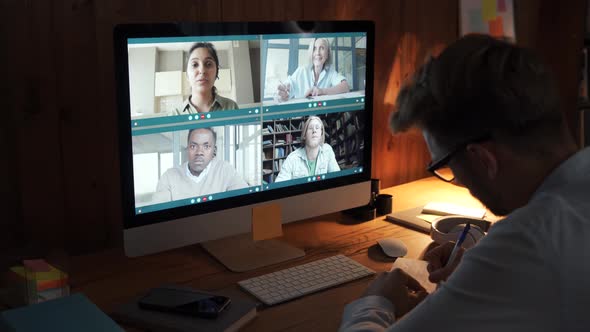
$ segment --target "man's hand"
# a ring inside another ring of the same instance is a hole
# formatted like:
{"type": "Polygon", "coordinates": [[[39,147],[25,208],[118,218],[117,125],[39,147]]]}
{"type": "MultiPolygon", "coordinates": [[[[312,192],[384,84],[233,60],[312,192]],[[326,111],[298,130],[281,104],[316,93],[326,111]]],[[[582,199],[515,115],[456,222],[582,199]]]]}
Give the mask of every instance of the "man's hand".
{"type": "Polygon", "coordinates": [[[454,242],[448,242],[431,250],[425,254],[424,259],[429,263],[427,267],[429,274],[429,280],[434,283],[438,283],[442,281],[446,281],[458,265],[462,257],[465,250],[460,247],[453,262],[449,265],[446,265],[455,244],[454,242]]]}
{"type": "Polygon", "coordinates": [[[424,299],[428,294],[424,288],[420,285],[418,281],[399,268],[392,270],[394,271],[381,273],[373,280],[366,290],[363,296],[376,295],[385,297],[393,303],[395,311],[395,315],[397,318],[401,317],[412,309],[424,299]]]}

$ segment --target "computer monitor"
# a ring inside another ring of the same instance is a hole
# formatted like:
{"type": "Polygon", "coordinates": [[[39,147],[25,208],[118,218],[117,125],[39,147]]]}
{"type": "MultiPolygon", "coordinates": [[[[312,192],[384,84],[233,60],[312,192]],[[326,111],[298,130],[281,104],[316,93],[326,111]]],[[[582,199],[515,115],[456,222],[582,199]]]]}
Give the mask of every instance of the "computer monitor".
{"type": "Polygon", "coordinates": [[[114,30],[114,42],[119,128],[121,182],[125,251],[128,256],[138,256],[249,232],[251,228],[253,206],[279,204],[283,223],[285,223],[368,204],[370,197],[374,27],[372,22],[362,21],[314,22],[120,24],[114,30]],[[196,49],[204,52],[189,52],[196,43],[203,43],[196,49]],[[323,70],[317,78],[313,69],[314,65],[323,70]],[[212,67],[215,73],[212,77],[204,72],[212,67]]]}

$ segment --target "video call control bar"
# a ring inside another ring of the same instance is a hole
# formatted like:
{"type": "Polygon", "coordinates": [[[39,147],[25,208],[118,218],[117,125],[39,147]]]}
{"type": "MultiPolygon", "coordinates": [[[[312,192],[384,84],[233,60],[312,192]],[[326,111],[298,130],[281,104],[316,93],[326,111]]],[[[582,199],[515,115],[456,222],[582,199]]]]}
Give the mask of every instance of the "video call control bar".
{"type": "Polygon", "coordinates": [[[365,106],[364,101],[364,97],[358,97],[327,101],[320,101],[262,108],[257,107],[237,110],[222,111],[206,113],[169,116],[131,120],[132,136],[146,135],[172,131],[185,130],[200,127],[211,127],[244,124],[250,123],[255,124],[265,120],[271,120],[283,118],[306,116],[321,114],[363,110],[365,106]]]}
{"type": "Polygon", "coordinates": [[[247,188],[194,197],[168,202],[137,207],[135,209],[135,214],[143,214],[178,207],[198,204],[226,198],[251,194],[267,190],[272,190],[295,185],[327,180],[333,178],[362,173],[364,167],[361,166],[330,173],[312,176],[296,179],[254,186],[247,188]]]}

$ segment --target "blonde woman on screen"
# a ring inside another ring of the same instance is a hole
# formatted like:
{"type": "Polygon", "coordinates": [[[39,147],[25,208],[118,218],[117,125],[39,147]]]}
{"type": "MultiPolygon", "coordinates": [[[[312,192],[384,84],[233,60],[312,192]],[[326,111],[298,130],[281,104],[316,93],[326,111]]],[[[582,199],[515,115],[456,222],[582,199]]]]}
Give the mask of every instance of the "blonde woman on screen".
{"type": "Polygon", "coordinates": [[[301,98],[313,96],[329,95],[349,92],[350,88],[345,77],[336,71],[334,67],[332,54],[328,40],[324,38],[314,38],[310,44],[308,51],[310,64],[306,66],[301,66],[295,70],[293,74],[288,77],[286,82],[281,83],[277,88],[276,98],[279,102],[286,101],[293,98],[301,98]]]}

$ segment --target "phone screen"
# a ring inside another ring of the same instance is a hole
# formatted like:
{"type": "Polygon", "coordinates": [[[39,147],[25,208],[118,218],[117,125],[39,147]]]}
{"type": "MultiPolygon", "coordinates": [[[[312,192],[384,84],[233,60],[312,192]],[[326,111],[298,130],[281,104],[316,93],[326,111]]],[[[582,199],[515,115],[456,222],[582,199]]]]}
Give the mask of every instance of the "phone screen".
{"type": "Polygon", "coordinates": [[[215,318],[221,312],[228,307],[231,301],[228,297],[196,292],[164,288],[157,288],[152,290],[138,302],[140,307],[147,309],[181,313],[182,314],[208,318],[215,318]]]}

